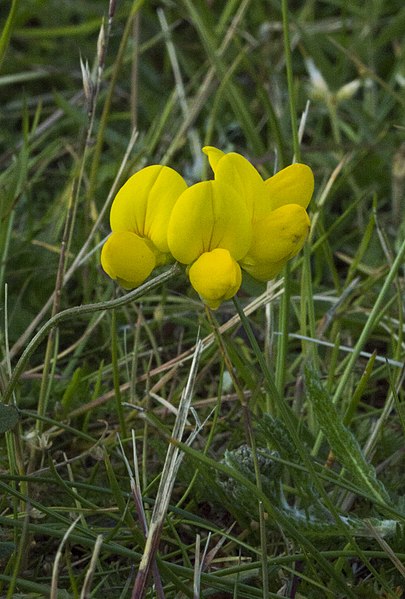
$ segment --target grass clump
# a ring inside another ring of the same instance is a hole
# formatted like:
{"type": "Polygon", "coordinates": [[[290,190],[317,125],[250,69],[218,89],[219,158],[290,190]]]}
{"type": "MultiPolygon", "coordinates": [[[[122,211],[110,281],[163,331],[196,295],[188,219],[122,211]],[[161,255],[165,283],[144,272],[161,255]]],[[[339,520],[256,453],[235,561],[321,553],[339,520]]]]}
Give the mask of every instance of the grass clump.
{"type": "Polygon", "coordinates": [[[233,2],[111,2],[13,3],[1,7],[0,90],[3,112],[0,160],[0,287],[3,299],[0,425],[0,595],[6,597],[312,597],[401,597],[404,592],[404,320],[404,75],[404,9],[401,2],[341,3],[233,2]],[[149,163],[171,164],[192,183],[209,175],[200,148],[207,144],[246,155],[266,178],[296,158],[312,166],[317,186],[309,209],[313,226],[306,247],[277,280],[265,285],[246,278],[238,297],[210,313],[193,293],[180,266],[167,267],[137,290],[125,294],[103,275],[99,262],[100,248],[109,232],[108,213],[115,192],[130,175],[149,163]]]}

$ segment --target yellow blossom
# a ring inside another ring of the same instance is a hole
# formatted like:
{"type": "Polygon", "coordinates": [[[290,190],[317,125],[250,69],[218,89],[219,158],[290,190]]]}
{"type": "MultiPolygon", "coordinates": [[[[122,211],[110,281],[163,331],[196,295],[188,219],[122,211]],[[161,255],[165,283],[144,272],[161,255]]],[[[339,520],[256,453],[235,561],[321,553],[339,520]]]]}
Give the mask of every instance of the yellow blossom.
{"type": "Polygon", "coordinates": [[[103,268],[110,277],[116,280],[120,285],[126,289],[131,289],[138,286],[143,283],[150,274],[156,265],[156,258],[154,252],[145,240],[130,231],[121,231],[113,233],[107,240],[102,249],[101,260],[103,268]]]}
{"type": "Polygon", "coordinates": [[[221,248],[217,248],[211,251],[203,253],[191,266],[188,273],[191,284],[203,300],[210,308],[215,309],[225,300],[229,299],[236,294],[241,284],[242,278],[241,270],[238,263],[234,260],[228,250],[221,248]]]}
{"type": "Polygon", "coordinates": [[[131,177],[118,192],[111,207],[110,222],[112,233],[102,248],[101,263],[106,273],[126,289],[137,287],[145,281],[155,267],[166,263],[172,260],[167,241],[167,227],[172,209],[179,196],[188,186],[178,173],[169,167],[157,165],[152,165],[142,169],[131,177]]]}
{"type": "Polygon", "coordinates": [[[232,297],[237,291],[241,283],[240,266],[236,263],[245,256],[251,244],[251,225],[248,211],[244,199],[234,187],[223,181],[206,181],[195,184],[182,193],[172,210],[168,230],[168,246],[174,258],[189,267],[190,282],[208,306],[215,308],[225,299],[232,297]]]}
{"type": "Polygon", "coordinates": [[[189,187],[177,172],[166,166],[152,165],[141,170],[130,178],[118,192],[111,209],[110,220],[112,233],[102,248],[101,262],[106,273],[125,288],[130,289],[143,283],[155,267],[175,259],[185,265],[191,284],[206,304],[213,309],[236,294],[241,284],[243,269],[260,281],[266,281],[275,277],[287,262],[299,252],[305,242],[310,224],[306,209],[313,192],[314,183],[311,169],[303,164],[290,165],[265,181],[252,164],[241,155],[233,152],[227,154],[216,148],[206,146],[203,150],[207,155],[214,173],[214,180],[197,183],[189,187]]]}
{"type": "Polygon", "coordinates": [[[209,146],[202,149],[208,157],[217,182],[225,181],[235,189],[243,197],[250,216],[252,228],[252,242],[247,253],[240,261],[241,267],[259,281],[266,281],[275,277],[282,269],[285,264],[301,250],[307,237],[310,223],[306,210],[313,193],[314,181],[311,169],[307,165],[296,163],[285,168],[265,181],[250,162],[241,155],[233,152],[226,154],[215,148],[209,146]]]}

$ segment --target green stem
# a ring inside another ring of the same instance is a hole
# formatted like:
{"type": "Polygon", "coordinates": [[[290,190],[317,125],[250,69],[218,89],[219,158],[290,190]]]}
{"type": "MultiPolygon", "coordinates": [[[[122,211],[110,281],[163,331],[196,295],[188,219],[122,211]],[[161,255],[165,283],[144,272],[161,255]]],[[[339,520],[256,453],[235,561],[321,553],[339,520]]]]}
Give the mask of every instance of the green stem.
{"type": "Polygon", "coordinates": [[[277,357],[275,379],[276,386],[281,397],[284,395],[287,350],[289,338],[290,301],[290,287],[289,283],[290,271],[290,266],[288,262],[284,270],[284,293],[282,297],[280,307],[279,322],[280,336],[278,337],[277,348],[277,357]]]}
{"type": "Polygon", "coordinates": [[[283,35],[286,66],[288,89],[290,113],[293,143],[295,161],[300,162],[300,149],[298,133],[298,126],[295,102],[294,84],[293,77],[292,60],[290,38],[289,31],[288,0],[282,0],[283,35]]]}
{"type": "Polygon", "coordinates": [[[112,300],[79,306],[73,307],[57,313],[46,322],[32,339],[24,351],[15,367],[3,397],[3,401],[6,405],[9,402],[13,392],[23,372],[27,362],[37,347],[48,333],[62,322],[77,318],[83,315],[106,310],[109,310],[123,306],[138,298],[178,275],[180,271],[179,266],[176,264],[169,270],[157,276],[136,289],[121,297],[112,300]]]}
{"type": "Polygon", "coordinates": [[[8,224],[6,219],[3,215],[3,219],[5,219],[4,226],[6,230],[4,237],[1,259],[0,264],[0,290],[4,289],[4,278],[8,256],[10,244],[13,228],[15,214],[15,210],[12,210],[8,218],[8,224]]]}
{"type": "MultiPolygon", "coordinates": [[[[284,270],[284,294],[281,304],[279,323],[281,333],[277,345],[276,385],[279,393],[283,395],[285,381],[287,348],[288,344],[288,329],[290,317],[290,268],[288,263],[284,270]]],[[[282,0],[283,35],[286,66],[291,124],[294,153],[294,161],[300,161],[300,148],[298,134],[298,125],[296,112],[294,88],[291,49],[289,31],[288,4],[287,0],[282,0]]]]}
{"type": "Polygon", "coordinates": [[[10,582],[7,593],[6,599],[13,599],[15,596],[15,589],[18,583],[17,582],[21,567],[24,561],[24,556],[26,551],[28,538],[28,527],[29,517],[28,511],[24,518],[22,530],[19,536],[19,540],[18,547],[16,551],[16,557],[12,574],[10,578],[10,582]]]}
{"type": "Polygon", "coordinates": [[[113,381],[115,394],[116,406],[120,425],[121,433],[125,440],[127,437],[127,429],[122,404],[122,400],[120,388],[119,377],[118,352],[117,326],[116,319],[116,311],[113,309],[112,316],[112,344],[111,348],[112,358],[113,381]]]}
{"type": "Polygon", "coordinates": [[[13,29],[18,8],[19,0],[13,0],[10,9],[9,13],[0,38],[0,68],[9,44],[10,39],[13,29]]]}
{"type": "MultiPolygon", "coordinates": [[[[313,299],[314,295],[312,283],[312,279],[310,255],[311,251],[310,246],[307,242],[303,249],[302,277],[301,278],[301,295],[300,318],[300,332],[303,337],[316,338],[316,323],[313,299]]],[[[305,360],[309,360],[315,365],[318,359],[317,349],[317,345],[308,343],[302,339],[302,353],[305,360]]]]}
{"type": "MultiPolygon", "coordinates": [[[[38,404],[38,415],[43,416],[46,412],[46,410],[49,396],[48,389],[49,374],[51,369],[51,363],[52,357],[58,352],[55,352],[55,329],[51,329],[49,334],[45,353],[44,366],[42,372],[41,383],[38,404]]],[[[39,436],[42,432],[42,420],[36,420],[36,431],[39,436]]]]}

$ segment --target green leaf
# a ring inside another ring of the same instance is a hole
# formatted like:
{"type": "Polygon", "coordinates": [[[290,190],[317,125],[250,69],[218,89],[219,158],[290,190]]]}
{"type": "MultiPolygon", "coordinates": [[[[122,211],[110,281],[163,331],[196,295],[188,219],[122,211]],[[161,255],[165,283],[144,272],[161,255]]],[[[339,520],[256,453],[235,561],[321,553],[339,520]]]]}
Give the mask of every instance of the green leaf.
{"type": "Polygon", "coordinates": [[[10,8],[8,16],[0,37],[0,67],[2,63],[7,49],[8,48],[12,32],[15,24],[16,16],[19,0],[13,0],[10,8]]]}
{"type": "Polygon", "coordinates": [[[83,369],[79,367],[75,370],[67,387],[63,395],[61,402],[65,414],[67,414],[71,408],[72,403],[73,399],[77,396],[80,384],[81,384],[83,375],[83,369]]]}
{"type": "Polygon", "coordinates": [[[19,419],[19,415],[18,411],[14,406],[8,405],[0,404],[0,434],[4,433],[14,428],[17,423],[19,419]]]}
{"type": "Polygon", "coordinates": [[[307,366],[305,370],[306,388],[318,422],[331,448],[339,462],[349,471],[358,485],[364,492],[369,493],[377,500],[382,503],[391,503],[389,496],[382,483],[378,481],[374,467],[367,461],[353,433],[343,424],[342,419],[331,399],[322,385],[316,372],[311,368],[307,366]]]}

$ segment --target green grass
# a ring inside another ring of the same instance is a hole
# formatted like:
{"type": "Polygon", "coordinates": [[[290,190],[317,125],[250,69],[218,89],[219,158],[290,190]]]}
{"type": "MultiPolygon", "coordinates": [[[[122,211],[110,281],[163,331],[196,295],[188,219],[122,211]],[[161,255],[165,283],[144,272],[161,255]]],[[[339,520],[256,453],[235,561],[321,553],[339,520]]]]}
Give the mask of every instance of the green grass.
{"type": "Polygon", "coordinates": [[[15,2],[0,7],[0,91],[2,111],[0,142],[0,288],[2,303],[0,389],[0,596],[68,598],[239,598],[294,597],[298,598],[401,597],[405,591],[404,373],[405,143],[405,10],[400,1],[340,2],[235,1],[129,2],[83,2],[15,2]],[[247,278],[237,298],[211,314],[193,293],[181,268],[168,268],[134,292],[125,293],[104,275],[99,262],[101,243],[109,233],[108,212],[115,193],[128,176],[148,163],[168,163],[192,182],[212,176],[200,150],[206,143],[245,154],[266,177],[297,158],[314,169],[316,188],[309,210],[313,227],[307,245],[279,279],[265,286],[247,278]]]}

